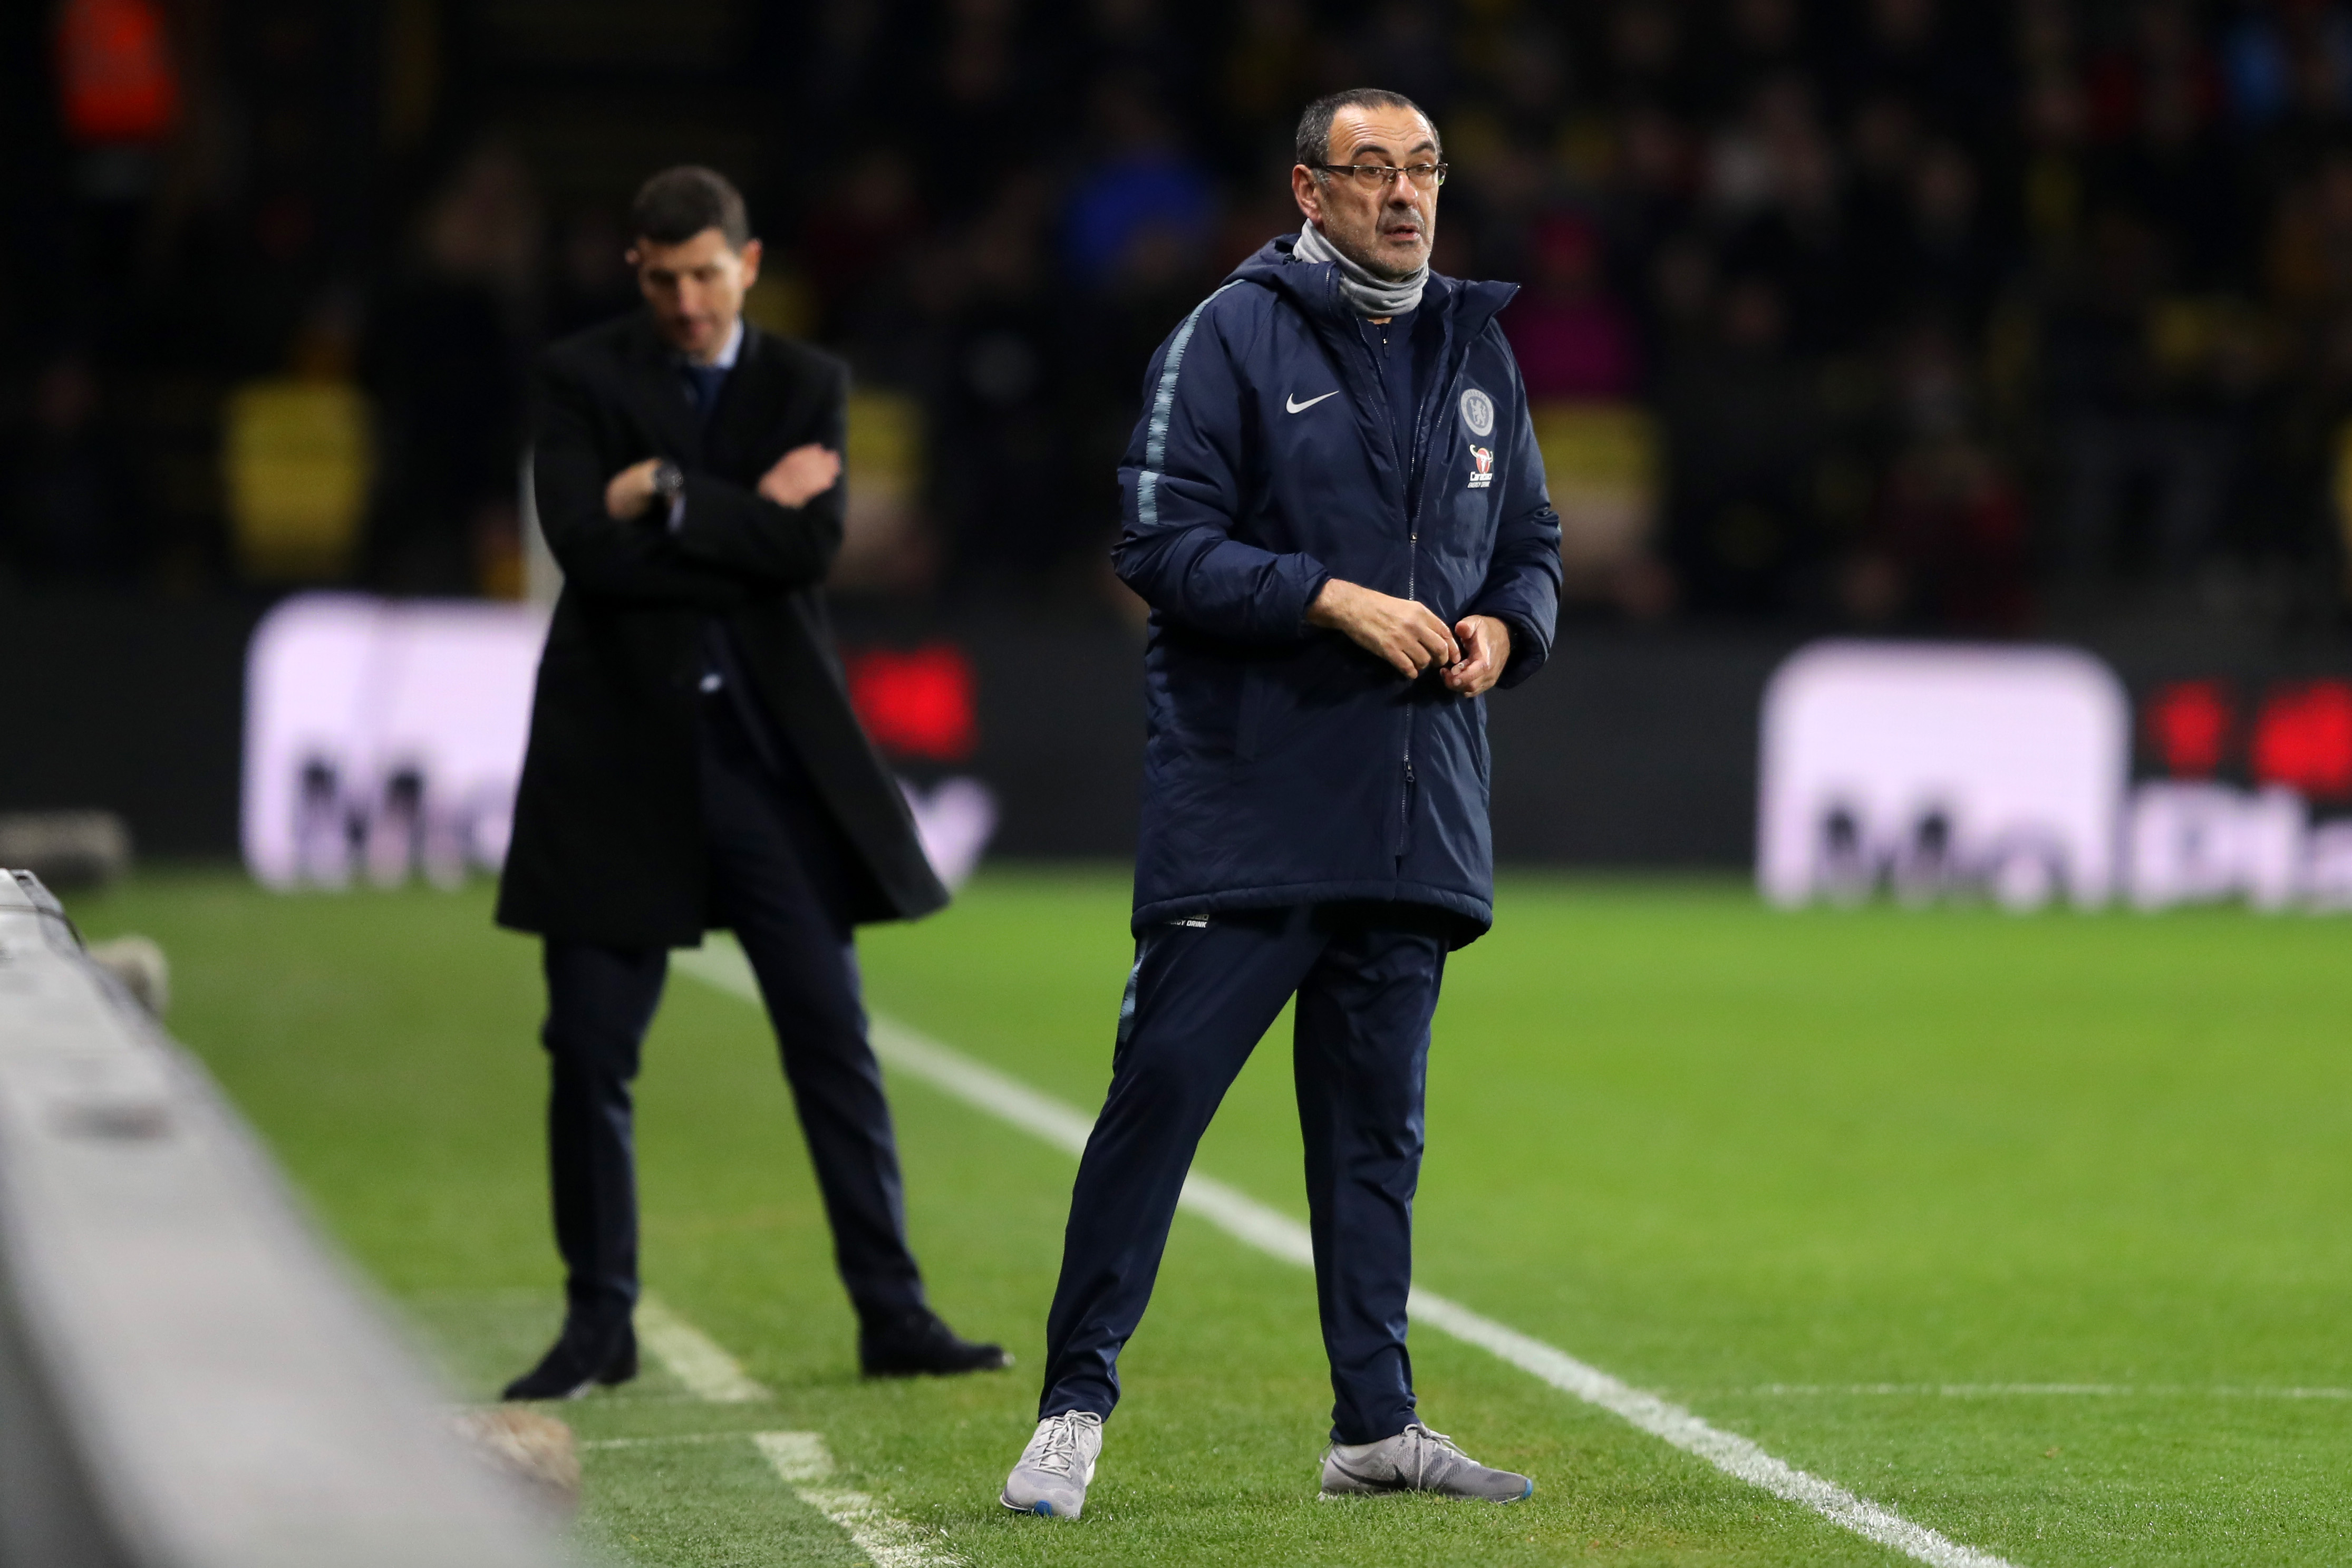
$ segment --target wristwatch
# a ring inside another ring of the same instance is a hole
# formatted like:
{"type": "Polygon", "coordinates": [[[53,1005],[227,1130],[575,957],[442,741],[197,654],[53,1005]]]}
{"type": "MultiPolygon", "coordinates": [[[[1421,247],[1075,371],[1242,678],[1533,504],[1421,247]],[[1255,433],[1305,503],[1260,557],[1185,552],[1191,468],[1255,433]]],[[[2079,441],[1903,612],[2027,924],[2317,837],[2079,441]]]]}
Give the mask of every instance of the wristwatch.
{"type": "Polygon", "coordinates": [[[673,461],[663,459],[656,464],[651,475],[651,486],[655,497],[666,506],[673,502],[681,495],[685,482],[685,477],[681,468],[673,461]]]}

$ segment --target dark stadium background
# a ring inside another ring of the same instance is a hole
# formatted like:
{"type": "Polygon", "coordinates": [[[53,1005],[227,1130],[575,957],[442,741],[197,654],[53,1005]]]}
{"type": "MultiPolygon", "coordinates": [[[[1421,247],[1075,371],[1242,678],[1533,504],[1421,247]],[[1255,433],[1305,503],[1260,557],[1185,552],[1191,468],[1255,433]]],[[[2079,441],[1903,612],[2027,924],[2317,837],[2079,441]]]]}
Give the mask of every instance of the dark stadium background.
{"type": "Polygon", "coordinates": [[[513,597],[527,579],[516,474],[528,363],[542,342],[631,304],[619,214],[636,181],[667,162],[710,162],[744,184],[772,257],[755,314],[845,353],[857,369],[853,536],[837,581],[844,639],[870,721],[908,772],[971,767],[999,786],[1006,853],[1116,855],[1133,817],[1138,608],[1108,574],[1116,464],[1150,349],[1232,263],[1297,221],[1284,186],[1297,109],[1318,90],[1371,82],[1412,93],[1437,117],[1454,168],[1438,233],[1439,268],[1527,285],[1505,320],[1524,363],[1567,530],[1570,595],[1551,673],[1496,706],[1496,834],[1505,857],[1597,864],[1740,864],[1752,840],[1756,700],[1777,659],[1807,638],[1835,634],[2074,641],[2102,652],[2133,685],[2146,771],[2292,783],[2322,805],[2352,797],[2352,665],[2346,539],[2352,527],[2352,8],[2305,0],[2193,5],[2169,0],[1649,0],[1381,5],[679,0],[79,0],[7,7],[0,73],[0,807],[111,806],[153,853],[234,850],[244,638],[272,601],[300,588],[513,597]],[[271,538],[240,511],[237,463],[285,461],[256,390],[331,434],[355,499],[322,533],[271,538]]]}

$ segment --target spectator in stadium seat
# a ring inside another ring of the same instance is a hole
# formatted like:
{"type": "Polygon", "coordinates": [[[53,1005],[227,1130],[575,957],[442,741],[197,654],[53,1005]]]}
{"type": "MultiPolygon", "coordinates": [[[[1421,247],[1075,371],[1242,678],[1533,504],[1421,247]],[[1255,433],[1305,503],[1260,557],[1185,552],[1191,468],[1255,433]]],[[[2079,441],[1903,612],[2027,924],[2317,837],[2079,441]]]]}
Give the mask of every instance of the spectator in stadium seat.
{"type": "Polygon", "coordinates": [[[2144,550],[2161,578],[2185,581],[2218,533],[2228,492],[2231,451],[2227,426],[2204,405],[2197,357],[2180,353],[2182,334],[2155,331],[2172,299],[2164,289],[2173,269],[2168,248],[2147,224],[2128,212],[2109,209],[2093,219],[2091,258],[2049,315],[2045,334],[2046,385],[2060,437],[2061,483],[2055,510],[2057,565],[2070,586],[2079,590],[2117,572],[2120,544],[2145,490],[2144,550]]]}
{"type": "Polygon", "coordinates": [[[1668,543],[1693,597],[1707,608],[1746,613],[1782,609],[1794,578],[1812,563],[1817,474],[1828,432],[1815,379],[1807,363],[1787,352],[1782,299],[1770,279],[1750,275],[1727,280],[1714,307],[1715,331],[1675,354],[1661,379],[1657,399],[1666,449],[1668,543]]]}
{"type": "Polygon", "coordinates": [[[382,406],[383,479],[368,527],[363,574],[372,586],[397,594],[464,595],[491,586],[493,562],[519,562],[516,462],[527,395],[530,345],[521,326],[533,313],[541,264],[541,218],[528,170],[515,152],[491,143],[468,155],[421,216],[414,265],[389,282],[377,306],[360,371],[382,406]]]}
{"type": "Polygon", "coordinates": [[[1117,1355],[1140,1321],[1197,1141],[1255,1043],[1296,994],[1295,1059],[1321,1318],[1336,1401],[1321,1486],[1328,1494],[1417,1489],[1508,1503],[1531,1494],[1527,1478],[1479,1465],[1418,1420],[1405,1341],[1412,1201],[1423,1149],[1423,1092],[1432,1020],[1447,953],[1486,931],[1493,917],[1484,694],[1532,675],[1547,658],[1558,607],[1559,537],[1517,368],[1496,319],[1513,289],[1436,276],[1427,263],[1444,165],[1434,127],[1396,92],[1355,89],[1309,105],[1297,131],[1293,193],[1307,224],[1270,242],[1176,326],[1146,370],[1146,406],[1119,469],[1126,523],[1113,557],[1120,578],[1150,605],[1145,795],[1132,922],[1138,951],[1118,1026],[1111,1087],[1081,1162],[1052,1310],[1039,1424],[1000,1500],[1021,1511],[1076,1517],[1118,1394],[1117,1355]]]}
{"type": "Polygon", "coordinates": [[[45,366],[32,386],[30,430],[6,457],[5,504],[0,504],[0,573],[12,566],[28,583],[124,581],[134,574],[139,558],[121,478],[121,452],[106,418],[101,384],[87,355],[68,351],[45,366]]]}
{"type": "Polygon", "coordinates": [[[1638,371],[1630,323],[1605,289],[1598,243],[1590,226],[1570,215],[1552,215],[1537,223],[1534,237],[1535,281],[1503,321],[1531,399],[1612,400],[1633,392],[1638,371]]]}
{"type": "Polygon", "coordinates": [[[767,1000],[860,1331],[860,1362],[868,1374],[963,1372],[1008,1364],[999,1346],[961,1342],[930,1310],[906,1237],[895,1135],[865,1025],[852,937],[854,924],[920,916],[945,903],[898,786],[856,723],[831,642],[821,584],[843,538],[845,370],[837,361],[746,323],[740,307],[761,258],[739,194],[718,174],[690,166],[656,174],[635,198],[631,257],[649,308],[556,344],[546,356],[535,446],[536,498],[549,544],[567,574],[541,663],[498,921],[543,936],[550,1007],[542,1036],[553,1075],[548,1122],[557,1239],[568,1273],[563,1333],[507,1398],[564,1397],[635,1373],[631,1311],[638,1291],[630,1088],[673,947],[699,945],[707,928],[732,927],[767,1000]]]}
{"type": "Polygon", "coordinates": [[[1063,242],[1066,267],[1081,285],[1097,289],[1113,285],[1139,240],[1203,248],[1210,238],[1215,195],[1206,175],[1179,147],[1141,80],[1116,79],[1100,83],[1095,94],[1096,116],[1100,125],[1106,155],[1079,176],[1065,214],[1063,242]]]}

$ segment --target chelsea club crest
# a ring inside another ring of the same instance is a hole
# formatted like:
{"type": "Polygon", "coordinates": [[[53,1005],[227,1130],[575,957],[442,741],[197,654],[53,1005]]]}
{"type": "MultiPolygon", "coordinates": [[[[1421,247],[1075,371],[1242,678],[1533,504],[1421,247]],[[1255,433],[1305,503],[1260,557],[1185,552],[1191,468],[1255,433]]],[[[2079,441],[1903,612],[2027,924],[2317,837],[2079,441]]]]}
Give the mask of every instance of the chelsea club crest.
{"type": "Polygon", "coordinates": [[[1460,400],[1460,410],[1464,422],[1474,436],[1483,437],[1491,435],[1495,423],[1495,405],[1491,397],[1484,392],[1474,387],[1464,391],[1460,400]]]}

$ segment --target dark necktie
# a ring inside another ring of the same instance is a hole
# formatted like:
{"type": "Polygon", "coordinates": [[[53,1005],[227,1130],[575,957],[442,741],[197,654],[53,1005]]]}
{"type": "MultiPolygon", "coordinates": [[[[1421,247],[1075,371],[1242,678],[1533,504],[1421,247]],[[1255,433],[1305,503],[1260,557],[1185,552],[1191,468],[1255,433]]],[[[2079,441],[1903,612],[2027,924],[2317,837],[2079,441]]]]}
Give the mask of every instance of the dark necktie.
{"type": "Polygon", "coordinates": [[[688,398],[704,425],[708,425],[730,369],[723,366],[702,366],[689,363],[680,366],[686,383],[688,398]]]}

